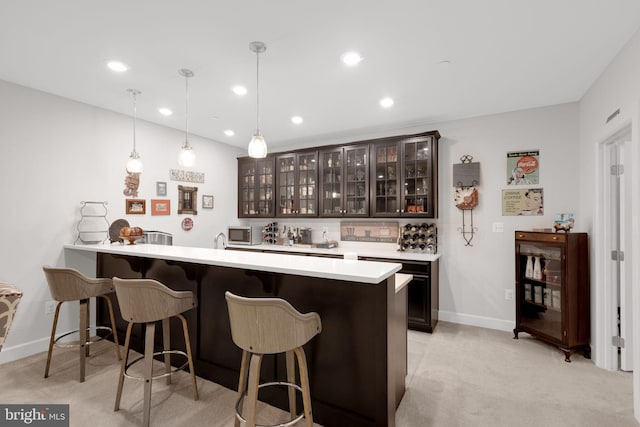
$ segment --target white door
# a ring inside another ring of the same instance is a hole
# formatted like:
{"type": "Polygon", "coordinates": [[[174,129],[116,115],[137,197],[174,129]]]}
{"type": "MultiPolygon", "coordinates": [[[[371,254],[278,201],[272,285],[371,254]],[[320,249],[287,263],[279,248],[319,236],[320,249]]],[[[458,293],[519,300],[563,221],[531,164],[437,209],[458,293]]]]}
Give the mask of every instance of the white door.
{"type": "Polygon", "coordinates": [[[629,182],[631,176],[630,163],[624,161],[630,154],[630,129],[628,128],[612,138],[607,145],[607,155],[609,170],[605,194],[608,221],[605,240],[608,248],[606,252],[608,265],[606,269],[608,271],[607,278],[616,295],[612,312],[616,318],[612,332],[612,336],[620,336],[622,340],[617,344],[612,339],[612,345],[619,346],[618,353],[619,357],[618,364],[619,369],[627,371],[633,370],[632,350],[633,352],[631,274],[631,242],[628,236],[631,231],[630,191],[632,187],[629,182]]]}

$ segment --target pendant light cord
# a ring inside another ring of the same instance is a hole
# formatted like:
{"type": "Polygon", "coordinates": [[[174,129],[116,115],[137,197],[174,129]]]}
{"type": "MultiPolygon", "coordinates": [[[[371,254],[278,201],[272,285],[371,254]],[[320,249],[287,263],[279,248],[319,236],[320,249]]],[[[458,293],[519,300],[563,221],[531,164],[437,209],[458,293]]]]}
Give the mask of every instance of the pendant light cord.
{"type": "Polygon", "coordinates": [[[256,51],[256,86],[257,90],[256,94],[257,98],[257,106],[256,121],[257,125],[256,134],[260,134],[260,102],[259,79],[259,53],[260,52],[256,51]]]}
{"type": "Polygon", "coordinates": [[[186,105],[185,112],[186,110],[185,125],[185,148],[189,148],[188,137],[188,119],[189,113],[188,109],[189,103],[189,84],[188,86],[189,77],[185,75],[185,82],[186,92],[185,101],[186,105]]]}
{"type": "Polygon", "coordinates": [[[133,153],[137,154],[136,147],[136,129],[137,111],[137,107],[136,98],[137,94],[135,90],[133,92],[132,90],[133,100],[134,113],[133,130],[133,153]]]}

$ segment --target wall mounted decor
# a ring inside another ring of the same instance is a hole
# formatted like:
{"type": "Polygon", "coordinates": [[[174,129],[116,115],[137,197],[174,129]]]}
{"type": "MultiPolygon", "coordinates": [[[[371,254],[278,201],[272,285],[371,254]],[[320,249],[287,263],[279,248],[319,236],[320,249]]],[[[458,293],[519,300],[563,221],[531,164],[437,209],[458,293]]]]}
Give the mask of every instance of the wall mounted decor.
{"type": "Polygon", "coordinates": [[[466,243],[465,246],[472,246],[470,243],[478,229],[473,224],[473,208],[477,206],[479,195],[476,187],[480,182],[480,163],[472,163],[473,157],[469,155],[463,155],[460,159],[462,163],[453,165],[453,183],[456,188],[455,193],[455,204],[462,212],[462,226],[457,230],[461,232],[466,243]],[[469,224],[466,224],[467,211],[469,218],[469,224]]]}
{"type": "Polygon", "coordinates": [[[398,222],[357,222],[349,221],[349,222],[340,222],[340,232],[342,241],[382,242],[389,243],[397,243],[399,233],[398,222]]]}
{"type": "Polygon", "coordinates": [[[213,195],[203,195],[202,198],[202,207],[205,209],[213,209],[214,205],[214,199],[213,195]]]}
{"type": "Polygon", "coordinates": [[[184,218],[181,223],[182,230],[189,231],[193,228],[194,224],[194,221],[190,218],[184,218]]]}
{"type": "Polygon", "coordinates": [[[76,227],[78,234],[74,245],[79,241],[83,243],[92,244],[103,242],[107,240],[108,236],[109,223],[106,217],[107,213],[107,201],[102,202],[88,201],[81,201],[80,215],[81,217],[76,227]]]}
{"type": "Polygon", "coordinates": [[[146,214],[146,199],[125,199],[126,214],[146,214]]]}
{"type": "Polygon", "coordinates": [[[170,215],[170,199],[151,199],[151,215],[170,215]]]}
{"type": "Polygon", "coordinates": [[[197,187],[190,187],[179,185],[178,188],[178,214],[188,214],[197,215],[197,187]]]}
{"type": "Polygon", "coordinates": [[[508,189],[502,190],[502,216],[540,216],[544,215],[543,196],[543,189],[539,188],[531,188],[527,189],[508,189]]]}
{"type": "Polygon", "coordinates": [[[171,169],[170,172],[170,179],[174,181],[193,182],[200,183],[204,183],[204,172],[198,172],[181,170],[171,169]]]}
{"type": "Polygon", "coordinates": [[[156,190],[157,196],[166,196],[167,194],[167,186],[166,182],[156,182],[156,190]]]}
{"type": "Polygon", "coordinates": [[[528,150],[530,151],[510,152],[507,153],[507,185],[537,185],[539,182],[539,150],[528,150]]]}
{"type": "Polygon", "coordinates": [[[123,191],[123,194],[128,197],[138,197],[138,191],[140,180],[140,173],[127,172],[127,175],[124,180],[125,188],[123,191]]]}

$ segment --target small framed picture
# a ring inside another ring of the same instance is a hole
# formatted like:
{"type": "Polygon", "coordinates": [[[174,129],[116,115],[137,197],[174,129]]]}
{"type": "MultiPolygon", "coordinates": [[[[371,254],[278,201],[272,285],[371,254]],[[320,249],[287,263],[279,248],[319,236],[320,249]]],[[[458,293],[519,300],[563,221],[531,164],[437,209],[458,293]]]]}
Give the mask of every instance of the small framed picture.
{"type": "Polygon", "coordinates": [[[126,214],[140,214],[144,215],[146,212],[146,199],[125,199],[126,214]]]}
{"type": "Polygon", "coordinates": [[[156,182],[156,188],[157,196],[166,196],[167,194],[167,186],[166,182],[156,182]]]}
{"type": "Polygon", "coordinates": [[[202,198],[202,207],[206,209],[213,209],[214,205],[214,199],[213,195],[203,195],[202,198]]]}
{"type": "Polygon", "coordinates": [[[151,210],[152,208],[151,215],[170,215],[170,199],[151,199],[151,210]]]}

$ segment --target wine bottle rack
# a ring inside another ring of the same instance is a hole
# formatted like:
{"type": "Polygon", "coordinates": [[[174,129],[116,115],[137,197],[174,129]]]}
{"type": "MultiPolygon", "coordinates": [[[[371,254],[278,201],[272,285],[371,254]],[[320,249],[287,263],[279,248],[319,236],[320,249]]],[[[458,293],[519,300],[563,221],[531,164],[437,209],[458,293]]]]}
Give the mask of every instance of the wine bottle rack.
{"type": "Polygon", "coordinates": [[[424,252],[433,254],[437,254],[437,229],[435,224],[431,223],[424,223],[420,224],[407,224],[401,227],[399,241],[400,251],[409,251],[424,252]]]}

